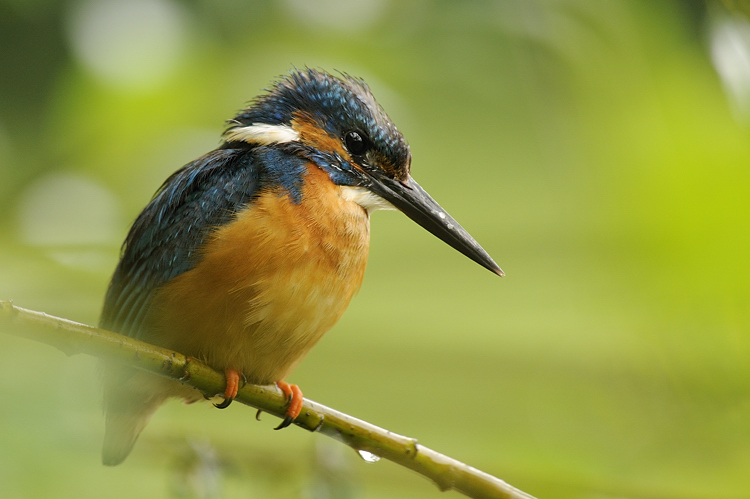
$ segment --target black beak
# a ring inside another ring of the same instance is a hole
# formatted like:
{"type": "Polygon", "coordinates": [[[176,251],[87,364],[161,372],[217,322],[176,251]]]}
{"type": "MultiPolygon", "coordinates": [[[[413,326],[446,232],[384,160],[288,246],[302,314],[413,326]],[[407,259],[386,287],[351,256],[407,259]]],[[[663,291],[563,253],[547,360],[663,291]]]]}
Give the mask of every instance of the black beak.
{"type": "Polygon", "coordinates": [[[367,188],[390,203],[418,224],[472,260],[498,275],[502,277],[504,273],[488,254],[459,223],[454,220],[410,175],[404,183],[385,177],[375,176],[371,172],[369,176],[371,181],[367,188]]]}

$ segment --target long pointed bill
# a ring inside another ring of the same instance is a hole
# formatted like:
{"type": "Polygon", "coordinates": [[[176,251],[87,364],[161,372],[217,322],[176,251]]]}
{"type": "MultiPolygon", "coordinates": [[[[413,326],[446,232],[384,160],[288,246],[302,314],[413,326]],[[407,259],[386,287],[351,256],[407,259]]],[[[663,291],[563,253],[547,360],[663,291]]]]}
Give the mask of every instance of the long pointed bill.
{"type": "Polygon", "coordinates": [[[458,222],[454,219],[411,177],[404,183],[385,177],[377,177],[370,175],[372,182],[367,188],[386,200],[418,224],[466,256],[499,276],[504,276],[503,272],[488,254],[458,222]]]}

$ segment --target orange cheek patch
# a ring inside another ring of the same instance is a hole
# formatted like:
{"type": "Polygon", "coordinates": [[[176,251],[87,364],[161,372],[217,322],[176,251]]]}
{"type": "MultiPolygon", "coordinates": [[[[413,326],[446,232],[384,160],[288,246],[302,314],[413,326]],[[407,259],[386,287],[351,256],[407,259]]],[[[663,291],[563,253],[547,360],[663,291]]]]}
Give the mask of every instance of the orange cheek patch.
{"type": "MultiPolygon", "coordinates": [[[[328,151],[337,153],[356,168],[362,170],[361,166],[354,161],[344,147],[340,139],[329,134],[308,114],[297,112],[291,123],[294,130],[298,132],[301,141],[305,144],[321,151],[328,151]]],[[[396,166],[380,153],[375,151],[370,160],[379,166],[390,177],[403,181],[407,179],[409,171],[408,164],[406,168],[396,166]]]]}
{"type": "Polygon", "coordinates": [[[350,156],[339,139],[329,134],[315,121],[313,117],[306,113],[295,113],[295,117],[291,122],[293,129],[299,133],[301,141],[306,144],[322,151],[329,151],[337,153],[348,161],[353,163],[350,156]]]}

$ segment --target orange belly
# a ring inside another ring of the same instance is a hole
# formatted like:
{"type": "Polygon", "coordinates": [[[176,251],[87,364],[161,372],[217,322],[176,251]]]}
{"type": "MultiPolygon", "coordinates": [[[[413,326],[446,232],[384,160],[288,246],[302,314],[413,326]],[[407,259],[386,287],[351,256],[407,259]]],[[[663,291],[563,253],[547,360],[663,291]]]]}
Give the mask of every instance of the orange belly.
{"type": "Polygon", "coordinates": [[[295,204],[281,191],[266,191],[236,216],[232,222],[218,229],[201,250],[202,256],[196,267],[165,284],[154,297],[154,312],[148,325],[155,342],[201,359],[218,369],[232,368],[244,373],[251,383],[265,384],[284,379],[327,330],[338,321],[362,282],[369,248],[369,220],[367,212],[357,204],[342,198],[340,189],[317,167],[309,164],[300,204],[295,204]]]}

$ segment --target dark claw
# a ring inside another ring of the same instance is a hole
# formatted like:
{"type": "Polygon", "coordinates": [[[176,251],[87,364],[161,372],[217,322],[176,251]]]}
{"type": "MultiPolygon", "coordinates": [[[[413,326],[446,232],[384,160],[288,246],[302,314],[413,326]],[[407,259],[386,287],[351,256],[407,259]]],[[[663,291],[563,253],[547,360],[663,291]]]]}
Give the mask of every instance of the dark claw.
{"type": "Polygon", "coordinates": [[[255,418],[257,421],[261,421],[261,419],[260,417],[263,411],[260,409],[259,409],[256,414],[255,418]]]}
{"type": "Polygon", "coordinates": [[[232,398],[225,398],[221,403],[215,404],[214,405],[215,407],[219,409],[223,409],[227,408],[231,404],[234,399],[232,398]]]}
{"type": "Polygon", "coordinates": [[[275,428],[275,430],[280,430],[285,428],[291,425],[294,420],[294,418],[287,416],[278,427],[275,428]]]}

